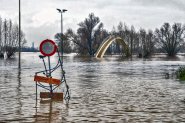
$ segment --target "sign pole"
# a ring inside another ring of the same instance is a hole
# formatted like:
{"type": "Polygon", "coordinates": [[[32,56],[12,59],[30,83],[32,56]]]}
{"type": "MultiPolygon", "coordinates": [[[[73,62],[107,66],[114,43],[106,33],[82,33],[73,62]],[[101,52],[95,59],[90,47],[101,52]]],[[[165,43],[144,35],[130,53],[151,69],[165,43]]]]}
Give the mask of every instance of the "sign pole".
{"type": "Polygon", "coordinates": [[[42,55],[39,55],[39,56],[43,61],[45,69],[45,70],[40,71],[35,73],[34,80],[36,83],[36,101],[37,99],[37,86],[39,86],[47,90],[49,90],[49,92],[40,92],[40,98],[45,98],[58,99],[60,100],[64,98],[69,100],[70,98],[69,91],[69,87],[66,82],[65,75],[65,73],[62,74],[62,79],[57,79],[53,78],[51,74],[58,68],[61,67],[61,68],[63,72],[63,69],[60,55],[56,45],[54,41],[47,39],[43,41],[42,41],[39,48],[42,55]],[[51,62],[50,56],[54,55],[57,50],[58,54],[58,62],[56,66],[52,68],[51,65],[52,65],[51,62]],[[63,97],[63,92],[59,93],[54,91],[56,90],[55,89],[59,87],[62,83],[64,83],[66,87],[67,91],[65,93],[65,97],[63,97]],[[48,65],[49,69],[48,70],[45,64],[45,60],[44,59],[47,55],[48,61],[48,65]],[[44,83],[48,83],[50,85],[48,86],[42,85],[40,82],[44,83]],[[45,76],[40,76],[37,74],[41,73],[45,76]]]}
{"type": "MultiPolygon", "coordinates": [[[[48,60],[49,68],[49,77],[51,77],[51,69],[50,56],[48,56],[48,60]]],[[[50,96],[52,97],[53,90],[52,89],[52,84],[50,84],[50,93],[51,95],[50,96]]]]}

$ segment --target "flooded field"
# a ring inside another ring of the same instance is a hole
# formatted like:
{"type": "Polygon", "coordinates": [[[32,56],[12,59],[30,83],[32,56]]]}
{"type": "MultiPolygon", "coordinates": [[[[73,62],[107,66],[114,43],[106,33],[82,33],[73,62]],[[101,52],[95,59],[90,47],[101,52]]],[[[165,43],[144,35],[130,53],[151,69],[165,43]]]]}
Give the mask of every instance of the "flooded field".
{"type": "MultiPolygon", "coordinates": [[[[73,55],[67,55],[64,59],[64,69],[66,72],[66,78],[70,87],[71,99],[67,105],[66,102],[43,102],[39,100],[36,108],[35,93],[35,84],[33,80],[34,74],[36,71],[43,70],[43,66],[42,62],[39,58],[37,53],[22,53],[22,68],[19,72],[17,68],[17,59],[4,60],[0,58],[0,122],[39,122],[44,123],[49,122],[53,123],[68,122],[77,122],[81,123],[86,122],[107,122],[134,123],[139,122],[144,123],[157,122],[176,123],[185,122],[185,104],[183,101],[185,97],[185,82],[175,80],[174,73],[181,65],[185,65],[185,56],[179,56],[175,59],[171,59],[156,57],[149,59],[140,59],[134,58],[131,60],[122,59],[117,56],[111,56],[101,59],[77,57],[73,55]]],[[[53,57],[51,61],[53,66],[57,63],[57,57],[53,57]]],[[[60,70],[54,76],[60,78],[60,70]]]]}

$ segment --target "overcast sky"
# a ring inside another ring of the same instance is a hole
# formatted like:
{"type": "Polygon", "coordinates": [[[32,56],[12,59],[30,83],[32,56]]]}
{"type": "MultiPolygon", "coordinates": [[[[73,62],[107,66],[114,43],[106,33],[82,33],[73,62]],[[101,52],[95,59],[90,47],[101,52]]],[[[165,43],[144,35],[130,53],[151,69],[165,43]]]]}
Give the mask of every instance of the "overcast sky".
{"type": "MultiPolygon", "coordinates": [[[[38,46],[42,40],[46,39],[46,38],[50,39],[54,39],[54,34],[60,31],[60,14],[56,10],[56,8],[65,9],[69,10],[63,14],[64,26],[64,32],[67,28],[71,28],[75,30],[75,32],[78,27],[78,23],[82,21],[87,17],[89,13],[93,12],[97,16],[99,17],[104,24],[105,29],[110,31],[114,26],[116,27],[120,21],[124,22],[129,25],[134,25],[137,29],[142,28],[149,29],[154,29],[161,26],[164,22],[168,22],[172,24],[175,22],[185,23],[185,0],[21,0],[22,6],[22,30],[25,32],[27,41],[28,41],[27,45],[31,46],[31,42],[35,42],[35,45],[38,46]]],[[[12,19],[14,23],[18,23],[18,0],[0,0],[0,15],[3,19],[7,18],[8,19],[12,19]]]]}

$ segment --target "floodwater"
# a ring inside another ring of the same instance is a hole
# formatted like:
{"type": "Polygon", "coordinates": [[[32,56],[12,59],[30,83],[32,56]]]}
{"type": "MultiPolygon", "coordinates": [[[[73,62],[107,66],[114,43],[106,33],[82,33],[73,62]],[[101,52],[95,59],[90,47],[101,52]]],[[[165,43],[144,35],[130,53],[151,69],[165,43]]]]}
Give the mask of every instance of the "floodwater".
{"type": "MultiPolygon", "coordinates": [[[[69,122],[77,122],[81,123],[86,122],[103,122],[134,123],[138,122],[145,123],[161,122],[172,123],[176,123],[185,122],[185,104],[183,100],[185,99],[185,82],[174,79],[174,73],[181,65],[185,65],[185,56],[179,56],[175,59],[171,59],[156,57],[149,59],[140,59],[134,58],[130,60],[123,59],[117,56],[108,56],[102,59],[79,57],[72,55],[68,55],[64,57],[64,69],[66,73],[66,79],[70,87],[71,99],[68,104],[64,101],[42,101],[39,99],[36,107],[35,94],[35,84],[33,80],[34,73],[44,68],[42,62],[38,57],[39,53],[22,53],[22,70],[17,70],[17,59],[4,60],[0,58],[0,122],[24,122],[52,123],[69,122]]],[[[55,55],[51,60],[53,67],[57,62],[57,57],[55,55]]],[[[56,78],[60,78],[60,69],[53,75],[56,78]]],[[[41,89],[40,89],[40,91],[46,91],[41,89]]]]}

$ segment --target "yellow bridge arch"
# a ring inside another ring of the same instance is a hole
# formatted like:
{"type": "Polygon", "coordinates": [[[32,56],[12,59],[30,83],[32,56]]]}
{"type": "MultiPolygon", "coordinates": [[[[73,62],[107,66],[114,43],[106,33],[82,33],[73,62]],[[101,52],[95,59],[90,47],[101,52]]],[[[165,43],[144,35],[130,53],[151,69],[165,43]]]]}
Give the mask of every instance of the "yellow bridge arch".
{"type": "Polygon", "coordinates": [[[112,43],[114,41],[118,42],[119,44],[123,46],[126,56],[129,56],[130,54],[129,48],[127,44],[126,43],[122,38],[113,36],[110,36],[104,40],[101,44],[97,51],[96,50],[95,57],[98,58],[102,58],[103,57],[105,53],[108,48],[112,43]]]}

